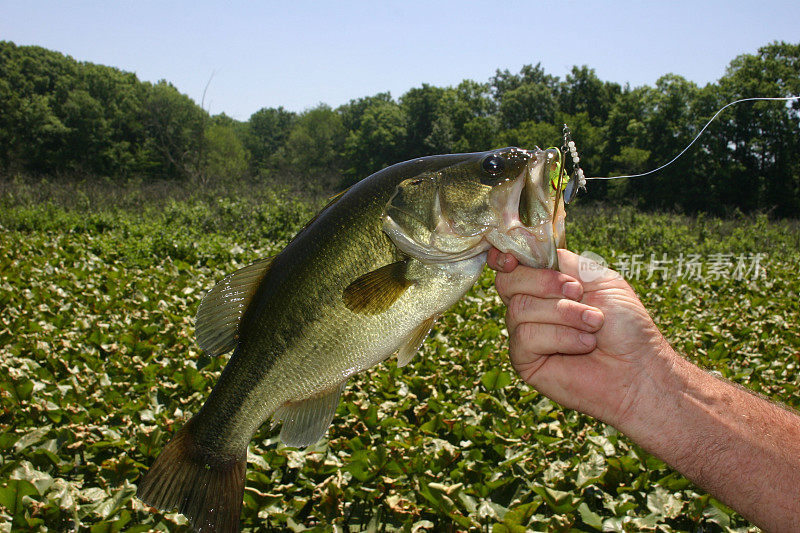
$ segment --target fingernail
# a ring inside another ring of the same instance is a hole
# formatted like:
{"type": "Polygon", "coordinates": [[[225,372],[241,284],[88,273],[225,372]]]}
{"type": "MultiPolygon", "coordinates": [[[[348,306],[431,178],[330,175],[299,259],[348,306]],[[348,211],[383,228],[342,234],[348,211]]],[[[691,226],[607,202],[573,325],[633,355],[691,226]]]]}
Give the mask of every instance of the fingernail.
{"type": "Polygon", "coordinates": [[[579,338],[582,343],[588,347],[594,347],[595,343],[595,336],[591,334],[587,333],[580,333],[579,338]]]}
{"type": "Polygon", "coordinates": [[[603,315],[601,312],[594,310],[585,310],[582,314],[582,318],[584,323],[590,327],[594,328],[598,328],[602,324],[603,320],[603,315]]]}
{"type": "Polygon", "coordinates": [[[582,293],[582,288],[579,282],[570,281],[563,284],[562,289],[562,293],[568,298],[575,300],[579,300],[582,293]]]}

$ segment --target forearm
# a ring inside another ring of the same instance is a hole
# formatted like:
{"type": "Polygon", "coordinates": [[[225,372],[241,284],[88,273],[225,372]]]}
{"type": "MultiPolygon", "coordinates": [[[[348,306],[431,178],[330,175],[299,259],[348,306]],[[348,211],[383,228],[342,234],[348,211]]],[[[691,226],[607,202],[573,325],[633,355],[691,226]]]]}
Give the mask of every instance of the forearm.
{"type": "Polygon", "coordinates": [[[664,348],[652,361],[629,394],[630,402],[618,421],[612,421],[621,431],[713,495],[737,510],[754,523],[769,531],[800,531],[800,416],[758,397],[730,383],[714,377],[677,355],[669,348],[664,348]]]}

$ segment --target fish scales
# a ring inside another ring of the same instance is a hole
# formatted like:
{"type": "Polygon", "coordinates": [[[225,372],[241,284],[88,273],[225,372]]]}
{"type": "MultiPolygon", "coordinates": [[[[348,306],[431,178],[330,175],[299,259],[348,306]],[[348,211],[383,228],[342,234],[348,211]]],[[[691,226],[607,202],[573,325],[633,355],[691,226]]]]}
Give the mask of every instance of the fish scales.
{"type": "MultiPolygon", "coordinates": [[[[340,297],[344,288],[359,275],[404,258],[381,228],[381,214],[395,187],[407,174],[392,174],[391,167],[375,180],[360,182],[335,202],[337,210],[325,209],[312,225],[304,229],[274,261],[253,300],[254,304],[244,318],[240,335],[242,339],[198,417],[197,433],[201,442],[217,450],[224,449],[235,455],[250,439],[251,433],[283,402],[307,397],[336,385],[345,378],[344,369],[359,369],[365,351],[362,345],[380,342],[382,334],[380,330],[386,319],[356,314],[346,309],[340,297]],[[331,354],[348,354],[336,367],[328,366],[333,372],[320,372],[331,354]],[[352,340],[353,329],[369,334],[367,338],[352,340]],[[291,378],[291,391],[285,388],[286,378],[291,378]],[[313,309],[305,304],[314,301],[313,309]],[[282,365],[274,368],[280,358],[282,365]]],[[[401,324],[400,339],[408,333],[409,319],[401,324]]],[[[420,168],[435,166],[430,163],[447,163],[447,160],[420,162],[420,168]]]]}
{"type": "Polygon", "coordinates": [[[241,507],[247,446],[254,433],[269,417],[282,421],[281,440],[301,447],[317,441],[327,430],[347,378],[387,358],[399,350],[398,365],[406,365],[437,317],[458,300],[477,281],[485,263],[485,253],[491,245],[513,254],[528,266],[553,267],[562,210],[547,187],[555,160],[554,151],[505,149],[481,153],[432,156],[394,165],[359,182],[324,208],[276,257],[252,264],[224,279],[206,296],[198,313],[197,335],[202,347],[216,356],[233,348],[233,354],[202,409],[174,436],[140,484],[137,496],[162,510],[176,508],[188,516],[193,527],[202,531],[236,531],[241,507]]]}

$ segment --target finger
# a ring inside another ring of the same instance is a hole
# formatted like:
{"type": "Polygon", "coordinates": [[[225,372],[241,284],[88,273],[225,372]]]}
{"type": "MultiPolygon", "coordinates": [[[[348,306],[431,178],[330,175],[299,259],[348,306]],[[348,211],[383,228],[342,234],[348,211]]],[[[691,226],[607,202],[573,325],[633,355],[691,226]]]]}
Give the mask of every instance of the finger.
{"type": "Polygon", "coordinates": [[[600,283],[621,278],[618,273],[598,263],[589,257],[582,255],[578,255],[565,249],[557,249],[558,254],[559,270],[577,279],[581,280],[585,290],[590,291],[597,287],[600,283]]]}
{"type": "Polygon", "coordinates": [[[578,330],[593,332],[599,330],[603,323],[604,316],[601,310],[588,305],[564,298],[554,298],[544,299],[525,294],[518,293],[512,296],[508,304],[508,310],[506,314],[506,321],[509,331],[513,332],[520,323],[531,322],[568,326],[578,330]]]}
{"type": "Polygon", "coordinates": [[[493,246],[489,251],[487,257],[487,263],[489,267],[499,272],[511,272],[519,264],[516,258],[510,254],[501,252],[493,246]]]}
{"type": "Polygon", "coordinates": [[[543,354],[585,354],[591,352],[596,346],[596,339],[593,334],[578,330],[567,326],[537,323],[522,323],[511,333],[509,345],[513,357],[518,361],[523,360],[543,354]]]}
{"type": "Polygon", "coordinates": [[[509,273],[498,273],[495,280],[497,291],[507,306],[513,294],[527,294],[541,298],[569,298],[573,300],[580,300],[583,294],[583,286],[573,277],[557,271],[546,269],[535,269],[521,265],[509,273]]]}

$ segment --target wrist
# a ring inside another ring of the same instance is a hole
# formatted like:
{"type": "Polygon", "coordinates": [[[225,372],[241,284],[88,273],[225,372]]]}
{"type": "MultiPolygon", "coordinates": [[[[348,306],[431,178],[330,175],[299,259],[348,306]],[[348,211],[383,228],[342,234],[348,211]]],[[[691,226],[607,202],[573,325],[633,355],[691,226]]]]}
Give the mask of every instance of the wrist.
{"type": "Polygon", "coordinates": [[[606,421],[647,449],[648,441],[663,434],[663,427],[680,414],[680,403],[682,395],[688,386],[689,374],[694,366],[676,353],[665,339],[660,334],[640,357],[641,367],[625,393],[625,397],[614,419],[606,421]]]}
{"type": "Polygon", "coordinates": [[[665,462],[699,486],[738,511],[756,524],[770,531],[800,531],[800,503],[797,473],[800,468],[800,420],[796,415],[710,374],[681,357],[667,346],[655,353],[631,386],[631,399],[623,416],[610,423],[643,448],[665,462]]]}

